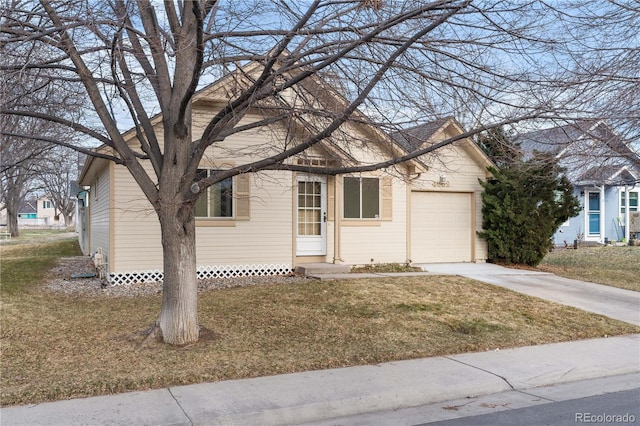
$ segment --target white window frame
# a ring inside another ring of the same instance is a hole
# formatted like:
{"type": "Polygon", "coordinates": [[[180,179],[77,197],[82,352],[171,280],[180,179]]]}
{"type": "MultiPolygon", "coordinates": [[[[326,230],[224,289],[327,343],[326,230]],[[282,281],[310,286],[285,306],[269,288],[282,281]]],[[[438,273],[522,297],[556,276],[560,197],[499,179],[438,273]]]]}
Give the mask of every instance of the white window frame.
{"type": "MultiPolygon", "coordinates": [[[[623,201],[626,205],[625,191],[624,188],[619,191],[619,198],[618,211],[621,225],[625,227],[626,221],[626,211],[627,205],[623,206],[623,201]]],[[[629,190],[629,199],[631,202],[631,195],[635,193],[636,201],[637,201],[636,206],[630,207],[630,213],[640,211],[640,191],[629,190]]]]}

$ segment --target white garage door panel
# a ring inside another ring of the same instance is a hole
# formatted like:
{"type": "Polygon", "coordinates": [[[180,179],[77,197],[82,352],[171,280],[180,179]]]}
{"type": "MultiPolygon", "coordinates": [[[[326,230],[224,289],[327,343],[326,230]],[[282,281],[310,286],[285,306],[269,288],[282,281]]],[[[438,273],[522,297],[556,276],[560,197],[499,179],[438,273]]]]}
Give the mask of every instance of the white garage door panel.
{"type": "Polygon", "coordinates": [[[465,262],[472,261],[471,193],[414,192],[412,196],[411,227],[411,261],[416,262],[465,262]]]}

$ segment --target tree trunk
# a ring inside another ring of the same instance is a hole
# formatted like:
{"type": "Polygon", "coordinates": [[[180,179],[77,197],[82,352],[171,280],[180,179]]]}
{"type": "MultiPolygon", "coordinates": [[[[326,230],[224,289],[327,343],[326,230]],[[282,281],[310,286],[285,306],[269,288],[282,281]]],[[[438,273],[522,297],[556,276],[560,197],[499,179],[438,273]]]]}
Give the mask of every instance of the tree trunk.
{"type": "Polygon", "coordinates": [[[161,209],[159,215],[162,237],[164,265],[163,296],[161,310],[158,321],[158,325],[165,343],[176,345],[184,345],[198,342],[199,332],[197,309],[197,286],[195,236],[195,222],[193,208],[169,206],[161,209]]]}
{"type": "Polygon", "coordinates": [[[13,237],[19,237],[18,218],[18,212],[15,204],[7,203],[6,207],[7,217],[6,215],[7,221],[7,232],[13,237]]]}
{"type": "Polygon", "coordinates": [[[73,213],[69,214],[64,213],[63,215],[64,217],[65,225],[67,228],[71,226],[72,224],[74,214],[73,213]]]}

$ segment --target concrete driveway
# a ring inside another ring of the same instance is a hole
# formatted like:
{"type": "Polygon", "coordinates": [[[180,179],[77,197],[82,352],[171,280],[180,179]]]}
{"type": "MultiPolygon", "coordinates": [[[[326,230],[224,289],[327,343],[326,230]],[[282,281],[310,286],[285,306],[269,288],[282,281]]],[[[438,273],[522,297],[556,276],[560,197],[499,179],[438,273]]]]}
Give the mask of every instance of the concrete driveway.
{"type": "Polygon", "coordinates": [[[552,301],[627,322],[636,325],[640,325],[640,292],[631,291],[608,286],[559,277],[554,274],[517,269],[512,269],[488,263],[452,263],[448,264],[428,264],[416,265],[430,273],[448,275],[458,275],[506,288],[514,291],[552,301]]]}

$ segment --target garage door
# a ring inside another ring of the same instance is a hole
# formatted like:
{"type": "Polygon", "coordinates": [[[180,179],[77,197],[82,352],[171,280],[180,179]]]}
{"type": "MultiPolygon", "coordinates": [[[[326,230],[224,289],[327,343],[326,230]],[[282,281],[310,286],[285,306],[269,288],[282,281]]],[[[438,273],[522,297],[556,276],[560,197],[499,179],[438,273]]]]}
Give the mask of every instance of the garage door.
{"type": "Polygon", "coordinates": [[[411,261],[418,263],[451,262],[465,262],[472,261],[472,194],[468,193],[418,192],[413,192],[411,203],[411,261]]]}

